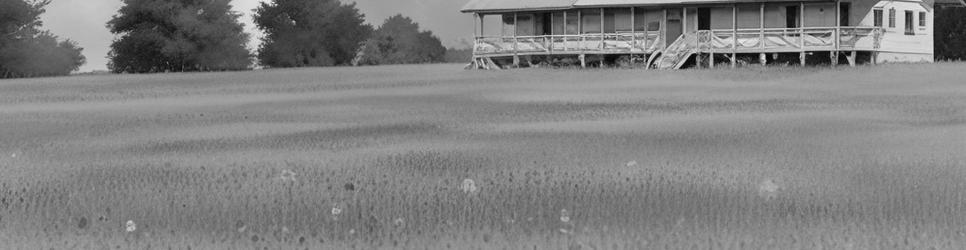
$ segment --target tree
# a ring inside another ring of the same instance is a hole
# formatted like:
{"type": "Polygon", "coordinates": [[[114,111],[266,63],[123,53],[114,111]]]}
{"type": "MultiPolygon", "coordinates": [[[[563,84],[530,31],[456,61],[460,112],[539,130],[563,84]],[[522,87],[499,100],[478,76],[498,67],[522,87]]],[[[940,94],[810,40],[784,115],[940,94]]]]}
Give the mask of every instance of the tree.
{"type": "Polygon", "coordinates": [[[935,17],[935,34],[934,36],[935,56],[937,60],[966,60],[966,8],[958,7],[937,7],[935,17]]]}
{"type": "Polygon", "coordinates": [[[356,64],[365,65],[392,64],[433,63],[444,61],[447,50],[433,33],[429,31],[419,31],[419,25],[407,17],[398,14],[387,19],[384,23],[365,44],[356,59],[356,64]]]}
{"type": "Polygon", "coordinates": [[[230,0],[124,0],[124,5],[107,25],[111,32],[122,36],[111,44],[109,68],[115,73],[140,73],[178,71],[243,70],[250,68],[253,56],[246,46],[250,36],[244,32],[244,25],[237,20],[241,15],[231,10],[230,0]]]}
{"type": "Polygon", "coordinates": [[[337,0],[272,0],[271,3],[262,2],[255,10],[254,19],[255,25],[265,33],[262,44],[258,51],[258,59],[262,65],[270,67],[296,67],[346,65],[350,63],[360,45],[372,31],[372,27],[364,22],[364,17],[353,4],[343,4],[337,0]]]}
{"type": "Polygon", "coordinates": [[[85,58],[81,53],[83,49],[77,46],[76,42],[69,40],[59,41],[58,37],[47,31],[41,30],[42,23],[40,17],[51,0],[0,0],[0,78],[25,77],[66,75],[76,70],[86,62],[85,58]]]}

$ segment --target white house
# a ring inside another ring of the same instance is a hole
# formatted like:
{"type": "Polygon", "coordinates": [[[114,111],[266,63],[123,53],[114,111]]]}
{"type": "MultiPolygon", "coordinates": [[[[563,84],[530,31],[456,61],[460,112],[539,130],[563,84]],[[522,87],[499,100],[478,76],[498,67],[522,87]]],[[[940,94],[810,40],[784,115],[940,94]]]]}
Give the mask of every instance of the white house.
{"type": "Polygon", "coordinates": [[[735,66],[740,62],[802,64],[814,63],[843,64],[898,62],[931,62],[933,58],[933,33],[934,7],[938,5],[966,5],[962,0],[567,0],[470,0],[461,11],[474,14],[475,25],[474,68],[500,68],[557,63],[590,64],[637,64],[652,68],[673,69],[688,65],[713,68],[717,62],[735,66]]]}

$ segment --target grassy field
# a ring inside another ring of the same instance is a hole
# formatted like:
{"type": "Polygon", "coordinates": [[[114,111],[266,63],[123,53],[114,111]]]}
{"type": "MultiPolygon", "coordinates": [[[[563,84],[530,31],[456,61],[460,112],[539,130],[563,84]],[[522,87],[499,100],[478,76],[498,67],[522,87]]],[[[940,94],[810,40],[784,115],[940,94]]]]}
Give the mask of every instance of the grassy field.
{"type": "Polygon", "coordinates": [[[5,248],[55,249],[72,248],[286,248],[363,248],[668,249],[963,249],[966,240],[966,63],[846,68],[758,68],[684,71],[574,70],[465,71],[458,65],[278,70],[226,73],[88,76],[0,81],[0,240],[5,248]]]}

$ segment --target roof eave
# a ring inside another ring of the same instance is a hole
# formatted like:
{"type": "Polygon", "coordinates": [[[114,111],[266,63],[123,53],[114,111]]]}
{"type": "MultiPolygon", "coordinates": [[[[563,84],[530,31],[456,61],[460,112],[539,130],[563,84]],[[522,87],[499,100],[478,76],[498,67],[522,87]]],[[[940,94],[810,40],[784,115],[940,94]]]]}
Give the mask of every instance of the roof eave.
{"type": "MultiPolygon", "coordinates": [[[[596,8],[619,7],[627,7],[650,6],[670,6],[693,5],[711,5],[734,4],[749,4],[754,3],[777,2],[833,2],[836,0],[721,0],[719,1],[705,1],[691,2],[685,1],[674,3],[655,3],[651,4],[647,3],[623,4],[612,4],[574,5],[574,8],[596,8]]],[[[966,0],[960,0],[965,2],[966,0]]]]}
{"type": "Polygon", "coordinates": [[[501,13],[512,12],[535,11],[546,11],[563,10],[574,9],[574,7],[545,7],[541,8],[519,8],[497,9],[464,9],[459,12],[466,13],[480,13],[484,14],[491,13],[501,13]]]}

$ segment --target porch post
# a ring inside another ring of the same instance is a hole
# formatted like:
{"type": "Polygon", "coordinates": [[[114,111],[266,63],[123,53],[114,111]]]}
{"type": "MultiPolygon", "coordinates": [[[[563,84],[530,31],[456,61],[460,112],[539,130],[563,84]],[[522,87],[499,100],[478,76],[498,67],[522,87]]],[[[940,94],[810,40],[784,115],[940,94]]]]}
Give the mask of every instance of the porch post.
{"type": "Polygon", "coordinates": [[[804,30],[805,26],[805,11],[804,2],[800,2],[799,19],[800,22],[798,26],[799,28],[800,50],[801,48],[800,57],[800,62],[801,66],[805,66],[806,64],[805,36],[804,30]]]}
{"type": "MultiPolygon", "coordinates": [[[[648,43],[648,29],[646,21],[647,19],[647,14],[646,9],[642,14],[643,20],[645,24],[643,32],[644,35],[642,45],[642,52],[645,56],[647,53],[648,43]]],[[[636,25],[636,24],[637,23],[633,24],[636,25]]]]}
{"type": "Polygon", "coordinates": [[[686,7],[682,7],[682,25],[683,25],[682,29],[683,33],[681,34],[687,34],[688,32],[688,26],[687,9],[686,7]]]}
{"type": "Polygon", "coordinates": [[[631,13],[630,23],[631,29],[631,37],[632,35],[631,43],[630,52],[633,56],[635,45],[636,47],[636,29],[635,24],[636,26],[635,13],[635,9],[634,7],[630,7],[631,13]]]}
{"type": "Polygon", "coordinates": [[[586,58],[584,46],[585,42],[586,39],[585,39],[582,15],[582,10],[578,10],[577,12],[578,16],[578,29],[579,41],[578,50],[580,51],[579,58],[580,63],[582,68],[586,68],[586,58]]]}
{"type": "Polygon", "coordinates": [[[568,38],[566,37],[567,33],[567,10],[564,10],[563,13],[563,19],[562,26],[563,24],[562,33],[563,37],[562,38],[563,46],[563,50],[566,51],[568,50],[567,45],[567,40],[568,38]]]}
{"type": "Polygon", "coordinates": [[[519,32],[518,26],[519,28],[518,19],[518,13],[514,12],[514,21],[513,42],[514,53],[513,58],[513,66],[515,67],[519,66],[520,60],[518,53],[518,30],[519,32]]]}
{"type": "Polygon", "coordinates": [[[767,59],[765,53],[763,53],[765,46],[764,23],[765,3],[761,3],[760,6],[760,46],[759,46],[761,51],[759,57],[760,64],[764,66],[765,65],[767,64],[767,59]]]}
{"type": "MultiPolygon", "coordinates": [[[[544,30],[544,34],[549,33],[550,35],[549,37],[545,35],[543,36],[543,40],[546,45],[548,55],[551,55],[553,54],[554,49],[553,36],[556,34],[553,34],[554,14],[551,10],[549,17],[550,15],[550,20],[544,20],[544,22],[549,22],[551,27],[549,31],[544,30]]],[[[546,58],[546,61],[550,61],[550,57],[548,56],[548,58],[546,58]]]]}
{"type": "Polygon", "coordinates": [[[604,42],[605,38],[604,23],[605,23],[604,18],[604,8],[600,8],[600,27],[599,25],[601,37],[599,48],[602,52],[603,51],[605,47],[604,42]]]}
{"type": "Polygon", "coordinates": [[[835,0],[835,25],[833,37],[834,41],[833,42],[834,47],[832,53],[830,53],[832,62],[831,63],[832,66],[837,66],[838,63],[839,49],[840,34],[841,30],[840,29],[841,25],[840,20],[841,20],[840,15],[840,0],[835,0]]]}
{"type": "Polygon", "coordinates": [[[665,44],[662,46],[662,50],[667,48],[668,43],[667,32],[667,21],[668,13],[667,8],[663,8],[663,17],[661,21],[661,33],[660,35],[662,39],[660,40],[665,44]]]}
{"type": "Polygon", "coordinates": [[[473,43],[471,50],[472,52],[472,63],[469,65],[472,66],[474,70],[475,69],[479,69],[481,65],[477,62],[476,51],[476,46],[479,39],[482,35],[482,28],[478,33],[477,28],[478,30],[477,24],[477,20],[480,15],[479,14],[474,12],[472,17],[473,19],[474,32],[473,43]]]}
{"type": "Polygon", "coordinates": [[[736,4],[732,4],[733,10],[732,23],[733,21],[733,29],[732,33],[733,37],[732,49],[731,58],[731,67],[734,68],[736,67],[736,53],[738,40],[737,35],[737,8],[736,4]]]}

